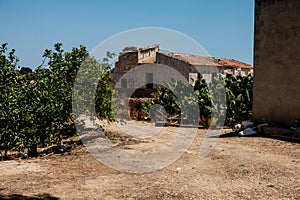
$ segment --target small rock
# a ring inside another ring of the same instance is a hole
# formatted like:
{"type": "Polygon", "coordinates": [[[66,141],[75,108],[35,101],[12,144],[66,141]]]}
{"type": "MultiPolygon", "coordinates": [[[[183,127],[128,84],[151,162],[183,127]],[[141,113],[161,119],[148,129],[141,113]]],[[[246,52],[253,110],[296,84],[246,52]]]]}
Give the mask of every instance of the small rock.
{"type": "Polygon", "coordinates": [[[185,153],[190,154],[191,154],[191,152],[187,150],[185,150],[185,153]]]}
{"type": "Polygon", "coordinates": [[[24,159],[28,158],[28,155],[26,153],[22,154],[19,158],[20,159],[24,159]]]}
{"type": "Polygon", "coordinates": [[[64,152],[71,152],[72,148],[72,146],[67,144],[67,145],[64,146],[64,152]]]}
{"type": "Polygon", "coordinates": [[[183,169],[179,167],[178,168],[177,166],[176,171],[181,171],[183,169]]]}

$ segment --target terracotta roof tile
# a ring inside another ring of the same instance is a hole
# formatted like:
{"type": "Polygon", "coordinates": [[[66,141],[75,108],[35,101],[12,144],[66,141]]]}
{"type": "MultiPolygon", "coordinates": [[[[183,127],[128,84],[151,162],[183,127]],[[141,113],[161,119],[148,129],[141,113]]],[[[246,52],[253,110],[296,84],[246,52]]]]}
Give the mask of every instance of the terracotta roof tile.
{"type": "Polygon", "coordinates": [[[171,53],[166,55],[179,59],[188,63],[192,65],[199,66],[217,66],[220,65],[216,62],[215,62],[214,58],[205,56],[199,56],[188,54],[181,54],[175,53],[171,53]]]}
{"type": "Polygon", "coordinates": [[[236,68],[253,69],[253,66],[250,65],[233,59],[222,58],[218,59],[219,58],[204,56],[198,56],[189,54],[169,53],[165,53],[165,55],[184,61],[192,65],[197,66],[212,66],[225,67],[236,68]]]}
{"type": "Polygon", "coordinates": [[[252,69],[253,69],[253,66],[250,65],[239,61],[233,59],[222,58],[218,59],[218,60],[221,65],[224,65],[228,67],[237,68],[252,69]]]}

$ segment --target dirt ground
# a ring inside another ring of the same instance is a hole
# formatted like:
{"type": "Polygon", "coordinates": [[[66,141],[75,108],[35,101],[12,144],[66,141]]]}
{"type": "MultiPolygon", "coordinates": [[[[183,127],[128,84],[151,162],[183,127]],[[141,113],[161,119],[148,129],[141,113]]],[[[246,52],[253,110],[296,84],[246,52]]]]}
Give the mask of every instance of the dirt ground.
{"type": "MultiPolygon", "coordinates": [[[[300,199],[300,144],[282,141],[274,139],[261,137],[240,137],[229,134],[219,138],[217,143],[205,158],[199,158],[199,151],[206,133],[206,129],[198,129],[196,138],[188,150],[177,160],[165,168],[153,172],[136,174],[118,171],[102,164],[82,146],[74,148],[71,153],[53,154],[42,157],[20,160],[0,161],[0,199],[150,199],[275,199],[300,199]]],[[[158,148],[173,138],[178,127],[166,127],[163,132],[146,139],[140,140],[119,135],[112,124],[107,127],[110,138],[115,138],[115,143],[121,148],[134,151],[141,151],[158,148]]]]}

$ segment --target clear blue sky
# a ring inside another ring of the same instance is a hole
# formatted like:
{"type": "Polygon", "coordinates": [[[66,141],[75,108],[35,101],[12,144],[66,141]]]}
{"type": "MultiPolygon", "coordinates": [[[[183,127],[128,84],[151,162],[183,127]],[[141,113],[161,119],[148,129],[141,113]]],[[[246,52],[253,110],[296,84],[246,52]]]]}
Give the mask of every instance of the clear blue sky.
{"type": "Polygon", "coordinates": [[[159,27],[172,29],[183,33],[191,37],[204,47],[211,56],[233,58],[253,65],[253,43],[254,21],[254,0],[189,0],[185,1],[167,0],[153,0],[149,1],[141,0],[93,0],[75,0],[71,1],[63,0],[51,0],[47,1],[35,0],[0,0],[0,16],[1,22],[0,39],[0,43],[9,42],[9,48],[15,48],[17,56],[21,59],[20,65],[35,68],[41,64],[43,51],[48,48],[50,50],[57,41],[63,43],[64,49],[68,51],[73,47],[77,47],[81,44],[85,45],[89,51],[101,42],[111,36],[120,32],[135,28],[148,27],[159,27]]]}

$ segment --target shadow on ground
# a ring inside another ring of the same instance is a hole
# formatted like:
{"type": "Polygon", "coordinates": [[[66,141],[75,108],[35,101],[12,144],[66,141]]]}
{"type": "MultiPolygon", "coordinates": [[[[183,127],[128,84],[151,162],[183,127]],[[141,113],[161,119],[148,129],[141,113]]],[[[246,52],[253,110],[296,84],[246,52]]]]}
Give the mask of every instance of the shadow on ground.
{"type": "Polygon", "coordinates": [[[17,194],[3,195],[0,194],[0,199],[7,200],[30,200],[28,199],[33,200],[59,200],[59,198],[54,196],[48,195],[50,194],[44,194],[33,196],[25,196],[21,194],[17,194]]]}
{"type": "Polygon", "coordinates": [[[300,138],[296,138],[286,137],[283,135],[279,136],[281,135],[271,135],[260,133],[252,135],[246,136],[241,136],[239,135],[239,131],[234,131],[232,132],[228,132],[230,133],[223,134],[218,137],[222,138],[239,137],[257,137],[268,138],[284,141],[296,143],[300,143],[300,138]]]}

